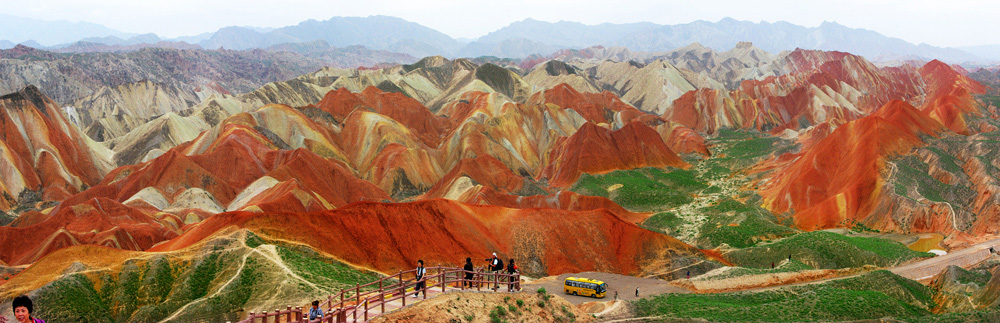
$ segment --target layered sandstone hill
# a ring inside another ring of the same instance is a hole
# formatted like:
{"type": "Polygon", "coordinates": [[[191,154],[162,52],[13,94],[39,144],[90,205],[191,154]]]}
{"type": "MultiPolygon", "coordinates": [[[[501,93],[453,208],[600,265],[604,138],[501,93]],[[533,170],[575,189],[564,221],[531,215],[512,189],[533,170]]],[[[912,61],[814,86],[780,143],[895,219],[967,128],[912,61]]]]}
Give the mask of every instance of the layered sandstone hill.
{"type": "Polygon", "coordinates": [[[663,118],[678,122],[699,132],[714,133],[720,128],[746,128],[775,133],[786,129],[796,131],[826,122],[845,122],[867,115],[892,100],[900,100],[919,105],[925,94],[925,80],[916,69],[907,66],[878,68],[863,58],[845,53],[796,50],[783,57],[783,64],[794,68],[797,72],[769,78],[760,81],[750,80],[742,83],[739,89],[730,91],[721,91],[713,89],[700,89],[686,93],[674,102],[663,118]]]}
{"type": "MultiPolygon", "coordinates": [[[[0,81],[0,92],[10,92],[30,84],[40,84],[41,90],[61,105],[68,105],[93,94],[104,91],[117,92],[117,87],[147,81],[178,90],[181,99],[196,97],[199,88],[216,83],[226,90],[236,93],[248,92],[268,82],[286,80],[315,70],[323,66],[323,62],[287,52],[251,51],[220,51],[186,50],[163,48],[149,48],[127,53],[94,53],[66,54],[43,51],[21,45],[12,49],[0,51],[0,57],[7,62],[0,71],[3,81],[0,81]]],[[[142,111],[149,106],[128,106],[142,111]]],[[[123,92],[126,96],[135,89],[127,89],[123,92]]],[[[84,121],[83,127],[89,126],[89,122],[84,121]]],[[[180,109],[187,107],[174,107],[180,109]]]]}
{"type": "Polygon", "coordinates": [[[634,275],[675,274],[673,269],[689,266],[703,270],[712,266],[702,261],[709,257],[698,250],[671,237],[642,229],[605,210],[583,211],[568,211],[548,209],[511,209],[502,207],[469,205],[447,200],[438,199],[409,203],[384,203],[362,202],[335,210],[316,213],[265,213],[231,212],[213,216],[179,237],[150,250],[164,251],[182,248],[233,227],[247,229],[265,234],[270,238],[292,241],[312,246],[352,264],[388,273],[413,267],[417,258],[430,262],[458,266],[466,256],[486,255],[496,252],[516,258],[523,272],[533,275],[551,275],[568,272],[607,271],[634,275]]]}
{"type": "MultiPolygon", "coordinates": [[[[200,103],[190,105],[183,111],[164,109],[156,104],[174,106],[163,102],[190,102],[190,94],[171,84],[132,85],[87,99],[81,102],[103,103],[107,106],[119,106],[120,97],[130,98],[136,112],[121,112],[127,116],[119,119],[110,118],[94,121],[88,132],[92,137],[108,140],[107,144],[117,153],[117,162],[121,165],[140,162],[145,151],[151,148],[166,150],[193,138],[196,133],[208,129],[232,114],[251,111],[266,104],[284,104],[292,106],[317,105],[331,90],[342,89],[352,93],[362,93],[371,87],[387,92],[399,93],[428,108],[433,113],[449,117],[455,124],[470,116],[461,109],[470,109],[468,92],[481,92],[494,95],[497,107],[503,106],[502,102],[544,104],[548,102],[575,109],[588,121],[622,126],[632,119],[639,118],[646,122],[657,119],[641,111],[664,114],[675,100],[696,89],[706,89],[720,93],[744,80],[755,80],[812,69],[841,55],[818,52],[798,51],[776,55],[766,54],[745,43],[730,51],[719,53],[694,45],[639,62],[619,60],[613,55],[589,55],[589,59],[568,61],[551,60],[524,69],[485,62],[478,64],[466,59],[449,60],[442,57],[427,57],[413,64],[371,69],[327,68],[289,80],[271,83],[253,91],[232,95],[241,91],[221,83],[198,84],[200,103]],[[597,95],[576,101],[564,101],[566,90],[597,95]],[[605,104],[615,100],[625,104],[620,106],[606,106],[609,112],[594,107],[603,100],[605,104]],[[165,92],[185,94],[169,96],[172,100],[150,101],[165,92]],[[127,94],[132,89],[149,89],[143,93],[127,94]],[[555,92],[539,95],[550,88],[555,92]],[[677,68],[674,64],[683,64],[687,68],[677,68]]],[[[404,116],[397,113],[428,113],[410,103],[402,106],[400,101],[391,106],[403,107],[395,112],[385,111],[364,94],[357,100],[401,122],[427,122],[415,129],[427,146],[435,147],[438,134],[430,129],[442,129],[440,122],[426,116],[404,116]]],[[[698,131],[707,130],[699,122],[671,113],[666,118],[698,131]]],[[[343,111],[329,111],[339,123],[353,107],[345,106],[343,111]]],[[[780,90],[767,96],[784,96],[787,90],[780,90]]],[[[701,109],[719,110],[700,103],[701,109]]],[[[115,112],[104,108],[102,115],[115,112]]],[[[80,115],[80,120],[89,120],[89,116],[80,115]]],[[[801,105],[797,100],[785,105],[801,105]]]]}
{"type": "Polygon", "coordinates": [[[384,192],[368,182],[357,178],[353,168],[328,129],[315,123],[298,110],[285,106],[271,105],[254,112],[234,115],[212,130],[204,132],[196,139],[143,163],[121,167],[112,172],[99,185],[67,201],[85,200],[97,197],[105,197],[121,202],[143,202],[154,205],[153,200],[164,200],[158,210],[180,210],[196,208],[209,213],[250,208],[266,211],[280,210],[283,206],[298,211],[328,209],[367,199],[381,200],[389,198],[384,192]],[[192,189],[202,190],[215,207],[200,208],[183,198],[192,189]]]}
{"type": "MultiPolygon", "coordinates": [[[[119,262],[152,268],[165,259],[177,266],[170,277],[179,281],[136,304],[106,309],[120,320],[198,320],[197,311],[273,308],[275,299],[243,291],[239,285],[265,289],[255,278],[302,288],[311,298],[343,286],[329,282],[341,273],[356,275],[367,270],[388,273],[412,267],[417,258],[436,264],[459,265],[466,256],[480,257],[496,252],[516,259],[528,275],[599,271],[673,278],[690,269],[695,275],[724,261],[664,234],[639,227],[670,226],[685,238],[699,237],[698,229],[743,234],[759,225],[773,231],[747,239],[774,239],[790,225],[806,230],[857,226],[886,232],[943,232],[951,245],[997,234],[1000,215],[1000,159],[998,109],[975,101],[985,88],[948,65],[934,61],[919,67],[877,67],[860,57],[845,53],[798,50],[771,56],[745,44],[723,54],[694,45],[637,62],[596,59],[629,55],[621,51],[593,52],[589,59],[541,61],[525,68],[430,56],[414,64],[371,69],[324,69],[233,96],[221,84],[208,84],[193,96],[168,82],[140,82],[97,91],[85,101],[94,106],[89,117],[76,109],[62,110],[32,87],[1,98],[4,210],[16,209],[16,220],[0,229],[0,244],[20,247],[0,250],[0,264],[13,273],[23,269],[44,279],[18,275],[3,290],[60,292],[69,285],[86,287],[107,304],[125,304],[112,287],[127,289],[140,274],[119,262]],[[667,195],[651,195],[652,210],[678,212],[638,213],[616,204],[618,194],[642,189],[635,182],[658,182],[648,187],[676,194],[676,205],[660,205],[667,195]],[[110,151],[83,135],[72,120],[93,119],[89,135],[103,138],[110,151]],[[94,254],[105,249],[108,258],[72,263],[68,253],[94,254]],[[623,182],[578,189],[581,178],[598,182],[616,176],[623,182]],[[270,269],[265,275],[249,276],[258,261],[270,269]],[[681,211],[710,217],[689,221],[681,211]],[[194,104],[188,111],[170,110],[181,104],[194,104]],[[751,170],[731,168],[735,164],[754,165],[751,170]],[[759,141],[783,146],[758,148],[759,141]]],[[[292,295],[297,287],[279,289],[282,297],[302,302],[292,295]]]]}
{"type": "Polygon", "coordinates": [[[93,198],[43,212],[34,211],[25,213],[9,226],[0,227],[0,242],[9,247],[0,251],[0,260],[9,265],[29,265],[51,253],[68,247],[80,245],[97,245],[126,250],[146,250],[158,243],[176,237],[181,231],[177,229],[184,223],[175,216],[155,214],[154,210],[134,208],[106,198],[93,198]]]}
{"type": "Polygon", "coordinates": [[[7,211],[21,203],[32,203],[42,201],[60,201],[98,183],[113,167],[110,160],[111,152],[81,133],[77,127],[71,123],[56,103],[46,97],[33,85],[16,92],[0,97],[0,133],[3,139],[0,143],[0,175],[0,210],[7,211]]]}
{"type": "MultiPolygon", "coordinates": [[[[851,225],[858,223],[881,230],[912,232],[974,233],[972,229],[990,218],[991,211],[975,219],[956,219],[955,212],[936,212],[928,210],[948,206],[940,205],[919,206],[896,198],[897,191],[887,184],[896,171],[893,161],[943,136],[964,141],[972,127],[966,122],[966,117],[979,114],[979,107],[972,95],[984,91],[983,87],[938,61],[931,61],[917,71],[920,83],[926,84],[917,107],[902,101],[890,101],[867,116],[840,125],[820,139],[810,143],[800,153],[778,157],[774,162],[780,165],[760,191],[765,198],[764,206],[776,213],[790,213],[799,227],[809,230],[851,225]]],[[[945,176],[939,179],[949,181],[945,176]]]]}

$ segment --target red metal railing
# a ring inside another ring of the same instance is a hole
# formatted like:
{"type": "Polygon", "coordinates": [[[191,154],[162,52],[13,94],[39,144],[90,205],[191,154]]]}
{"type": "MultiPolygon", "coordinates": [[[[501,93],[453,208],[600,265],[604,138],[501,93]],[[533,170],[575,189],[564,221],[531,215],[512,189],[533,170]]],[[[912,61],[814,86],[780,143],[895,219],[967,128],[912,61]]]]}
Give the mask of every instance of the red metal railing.
{"type": "MultiPolygon", "coordinates": [[[[385,312],[386,304],[400,299],[401,307],[406,307],[406,296],[413,295],[418,291],[408,289],[416,285],[415,275],[416,269],[397,273],[363,285],[359,284],[352,288],[342,290],[337,294],[328,296],[326,300],[320,303],[320,308],[326,308],[323,318],[309,321],[305,316],[302,308],[289,306],[284,310],[259,313],[250,312],[247,318],[236,323],[256,323],[258,318],[263,323],[331,323],[366,322],[385,312]],[[412,278],[404,280],[404,276],[412,278]],[[372,311],[378,308],[378,312],[372,311]]],[[[427,267],[425,277],[425,289],[440,288],[443,293],[450,284],[454,288],[465,290],[474,288],[480,291],[485,287],[488,291],[493,286],[494,291],[501,286],[516,290],[520,289],[520,278],[518,273],[508,274],[501,272],[490,272],[480,268],[469,273],[462,268],[444,267],[427,267]],[[464,279],[466,273],[474,274],[471,280],[464,279]]],[[[425,292],[422,298],[428,297],[425,292]]]]}

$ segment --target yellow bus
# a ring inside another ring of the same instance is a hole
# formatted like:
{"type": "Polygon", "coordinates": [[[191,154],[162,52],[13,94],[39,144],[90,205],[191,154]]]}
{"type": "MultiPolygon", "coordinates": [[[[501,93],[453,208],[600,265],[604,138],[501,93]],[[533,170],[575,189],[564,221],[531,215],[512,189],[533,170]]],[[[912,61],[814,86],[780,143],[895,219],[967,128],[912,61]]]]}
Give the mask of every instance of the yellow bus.
{"type": "Polygon", "coordinates": [[[584,278],[569,277],[564,280],[564,289],[565,293],[580,296],[589,296],[597,298],[604,298],[607,291],[607,284],[602,281],[584,278]]]}

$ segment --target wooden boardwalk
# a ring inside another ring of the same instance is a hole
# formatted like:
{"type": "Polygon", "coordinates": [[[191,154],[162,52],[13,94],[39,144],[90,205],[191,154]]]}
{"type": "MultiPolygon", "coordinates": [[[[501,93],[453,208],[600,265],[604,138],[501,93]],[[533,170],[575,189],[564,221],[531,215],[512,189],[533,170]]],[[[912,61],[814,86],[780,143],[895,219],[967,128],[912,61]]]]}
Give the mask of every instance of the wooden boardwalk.
{"type": "Polygon", "coordinates": [[[304,317],[308,309],[288,307],[284,310],[277,310],[273,312],[249,313],[247,318],[236,323],[294,323],[298,322],[321,323],[351,323],[366,322],[379,316],[420,302],[428,298],[432,298],[445,292],[465,290],[493,292],[507,291],[513,285],[514,289],[520,289],[520,279],[519,274],[510,275],[498,272],[494,273],[479,269],[472,272],[473,277],[470,281],[463,278],[467,272],[461,268],[441,267],[427,267],[425,277],[426,293],[420,293],[418,298],[414,287],[416,283],[414,270],[401,272],[364,285],[358,285],[351,289],[346,289],[335,295],[330,295],[325,302],[321,302],[320,307],[324,312],[324,318],[311,321],[304,317]]]}

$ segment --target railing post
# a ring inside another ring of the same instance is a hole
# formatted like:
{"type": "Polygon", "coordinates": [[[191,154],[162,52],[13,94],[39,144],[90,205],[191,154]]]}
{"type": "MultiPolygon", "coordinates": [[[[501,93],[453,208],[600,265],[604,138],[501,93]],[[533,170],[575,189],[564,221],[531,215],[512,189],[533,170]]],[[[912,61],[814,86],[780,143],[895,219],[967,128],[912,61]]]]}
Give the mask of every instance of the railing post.
{"type": "Polygon", "coordinates": [[[249,314],[248,318],[250,321],[250,323],[255,323],[256,321],[255,316],[254,318],[255,313],[253,312],[249,312],[249,314]]]}
{"type": "Polygon", "coordinates": [[[292,322],[291,318],[292,316],[292,308],[290,305],[286,305],[287,310],[286,317],[286,322],[292,322]]]}
{"type": "Polygon", "coordinates": [[[445,277],[443,273],[442,274],[443,271],[441,267],[439,267],[438,272],[440,282],[442,291],[443,294],[445,291],[445,277]]]}
{"type": "Polygon", "coordinates": [[[480,271],[479,275],[474,275],[474,279],[476,280],[477,291],[481,291],[481,285],[480,281],[482,281],[483,276],[480,271]]]}
{"type": "Polygon", "coordinates": [[[301,307],[297,306],[295,309],[295,320],[293,321],[299,322],[297,321],[302,321],[303,315],[301,307]]]}
{"type": "Polygon", "coordinates": [[[355,309],[352,313],[352,317],[354,321],[357,321],[357,309],[359,305],[360,307],[360,283],[356,283],[356,296],[355,309]]]}
{"type": "Polygon", "coordinates": [[[399,281],[401,298],[402,307],[405,307],[406,305],[405,285],[402,276],[402,271],[398,271],[398,277],[399,281]]]}
{"type": "Polygon", "coordinates": [[[330,295],[328,297],[328,307],[327,312],[330,312],[334,308],[333,297],[334,296],[330,295]]]}
{"type": "Polygon", "coordinates": [[[268,321],[267,311],[263,311],[265,312],[262,312],[263,317],[262,318],[262,323],[267,323],[268,321]]]}
{"type": "Polygon", "coordinates": [[[364,317],[364,321],[367,322],[368,320],[368,311],[369,307],[368,306],[369,304],[367,296],[366,299],[364,303],[365,304],[364,309],[365,307],[364,317]]]}
{"type": "Polygon", "coordinates": [[[385,312],[385,300],[383,286],[383,282],[384,278],[383,278],[379,280],[379,284],[380,304],[380,313],[384,314],[385,312]]]}

